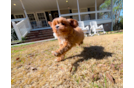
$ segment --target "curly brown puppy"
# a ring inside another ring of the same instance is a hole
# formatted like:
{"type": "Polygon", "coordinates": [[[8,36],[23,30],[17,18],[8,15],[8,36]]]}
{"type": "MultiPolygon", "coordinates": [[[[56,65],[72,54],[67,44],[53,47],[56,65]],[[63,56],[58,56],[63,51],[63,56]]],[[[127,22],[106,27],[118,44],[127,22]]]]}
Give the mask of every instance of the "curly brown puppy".
{"type": "Polygon", "coordinates": [[[65,53],[69,50],[74,46],[78,44],[79,45],[83,43],[84,35],[84,34],[81,28],[78,27],[78,22],[76,20],[72,19],[68,19],[61,17],[59,18],[55,18],[51,23],[49,20],[48,24],[52,27],[53,31],[56,35],[58,38],[60,48],[58,50],[54,51],[52,51],[52,54],[57,57],[59,57],[54,61],[60,61],[64,59],[65,53]]]}

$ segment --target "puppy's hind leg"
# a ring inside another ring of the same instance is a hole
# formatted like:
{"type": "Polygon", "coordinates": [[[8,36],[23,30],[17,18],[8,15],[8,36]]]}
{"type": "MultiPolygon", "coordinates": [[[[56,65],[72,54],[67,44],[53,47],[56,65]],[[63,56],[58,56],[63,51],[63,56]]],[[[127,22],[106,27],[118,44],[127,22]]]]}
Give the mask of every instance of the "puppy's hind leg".
{"type": "Polygon", "coordinates": [[[83,42],[82,40],[79,44],[79,45],[83,44],[83,42]]]}
{"type": "Polygon", "coordinates": [[[82,47],[79,45],[83,44],[83,41],[79,42],[81,43],[77,43],[75,44],[79,47],[82,47]]]}

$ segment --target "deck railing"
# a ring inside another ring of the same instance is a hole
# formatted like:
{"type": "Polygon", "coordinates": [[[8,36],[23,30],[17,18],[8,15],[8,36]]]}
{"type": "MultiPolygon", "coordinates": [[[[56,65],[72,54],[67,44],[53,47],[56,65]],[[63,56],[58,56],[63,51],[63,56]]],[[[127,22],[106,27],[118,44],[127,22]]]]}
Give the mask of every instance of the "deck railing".
{"type": "Polygon", "coordinates": [[[22,18],[20,19],[12,19],[11,21],[15,31],[19,40],[21,41],[23,36],[24,38],[28,32],[32,29],[30,23],[29,24],[29,19],[27,18],[22,18]]]}

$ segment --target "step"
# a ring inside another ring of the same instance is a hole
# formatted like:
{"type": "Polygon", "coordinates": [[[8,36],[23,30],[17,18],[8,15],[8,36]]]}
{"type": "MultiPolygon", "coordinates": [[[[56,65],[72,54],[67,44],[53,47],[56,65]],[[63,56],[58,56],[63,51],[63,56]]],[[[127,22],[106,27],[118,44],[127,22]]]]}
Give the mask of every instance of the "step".
{"type": "Polygon", "coordinates": [[[42,31],[40,32],[31,32],[28,34],[32,34],[43,33],[53,33],[53,31],[42,31]]]}
{"type": "Polygon", "coordinates": [[[50,37],[54,35],[51,34],[46,34],[48,35],[43,35],[31,36],[26,37],[26,39],[38,38],[45,37],[50,37]]]}
{"type": "Polygon", "coordinates": [[[52,36],[48,37],[44,37],[31,39],[27,39],[30,41],[42,40],[54,38],[55,37],[52,36]]]}
{"type": "Polygon", "coordinates": [[[41,36],[39,35],[43,36],[42,35],[46,36],[53,35],[53,33],[41,33],[39,34],[29,34],[25,37],[37,36],[41,36]]]}
{"type": "Polygon", "coordinates": [[[25,37],[38,36],[36,37],[41,36],[50,36],[54,34],[52,33],[49,33],[45,34],[30,34],[25,37]]]}
{"type": "Polygon", "coordinates": [[[39,33],[53,33],[53,31],[39,31],[35,32],[30,32],[30,34],[39,33]]]}
{"type": "Polygon", "coordinates": [[[30,39],[23,41],[26,42],[30,42],[42,40],[54,38],[53,36],[49,37],[45,37],[41,38],[30,39]]]}
{"type": "Polygon", "coordinates": [[[48,30],[52,30],[52,28],[47,28],[49,29],[45,29],[37,30],[30,30],[33,31],[37,31],[48,30]]]}
{"type": "Polygon", "coordinates": [[[38,30],[30,31],[31,32],[27,34],[25,38],[27,39],[23,42],[31,42],[36,41],[49,39],[54,38],[53,34],[53,30],[51,29],[46,29],[42,30],[38,30]]]}
{"type": "Polygon", "coordinates": [[[35,34],[40,33],[53,33],[53,31],[37,31],[33,32],[31,30],[29,34],[34,34],[37,33],[35,34]]]}
{"type": "Polygon", "coordinates": [[[30,33],[41,32],[49,32],[53,30],[51,29],[47,29],[45,30],[40,30],[34,31],[30,31],[30,33]]]}

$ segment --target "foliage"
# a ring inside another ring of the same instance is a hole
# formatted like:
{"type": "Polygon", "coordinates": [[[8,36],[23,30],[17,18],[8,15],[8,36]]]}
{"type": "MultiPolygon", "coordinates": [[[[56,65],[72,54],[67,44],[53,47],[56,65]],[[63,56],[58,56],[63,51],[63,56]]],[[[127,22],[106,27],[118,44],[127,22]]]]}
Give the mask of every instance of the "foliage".
{"type": "Polygon", "coordinates": [[[111,7],[111,0],[105,0],[105,2],[104,3],[100,5],[99,9],[101,10],[108,9],[111,7]]]}
{"type": "MultiPolygon", "coordinates": [[[[114,25],[117,25],[119,23],[120,15],[121,10],[123,10],[123,0],[113,0],[113,15],[114,21],[114,25]]],[[[111,0],[105,0],[103,4],[100,5],[99,9],[101,10],[110,9],[111,7],[111,0]]],[[[122,20],[121,24],[123,25],[123,16],[122,18],[121,22],[122,20]]],[[[103,13],[104,16],[107,15],[107,14],[103,13]]],[[[108,17],[109,15],[110,17],[110,13],[108,13],[108,17]]],[[[100,16],[102,15],[101,13],[100,16]]]]}
{"type": "Polygon", "coordinates": [[[123,23],[123,16],[120,16],[120,21],[122,25],[123,23]]]}
{"type": "Polygon", "coordinates": [[[11,29],[11,41],[18,40],[18,38],[14,29],[12,27],[11,29]]]}
{"type": "Polygon", "coordinates": [[[27,39],[24,37],[22,37],[22,41],[25,41],[27,39]]]}

